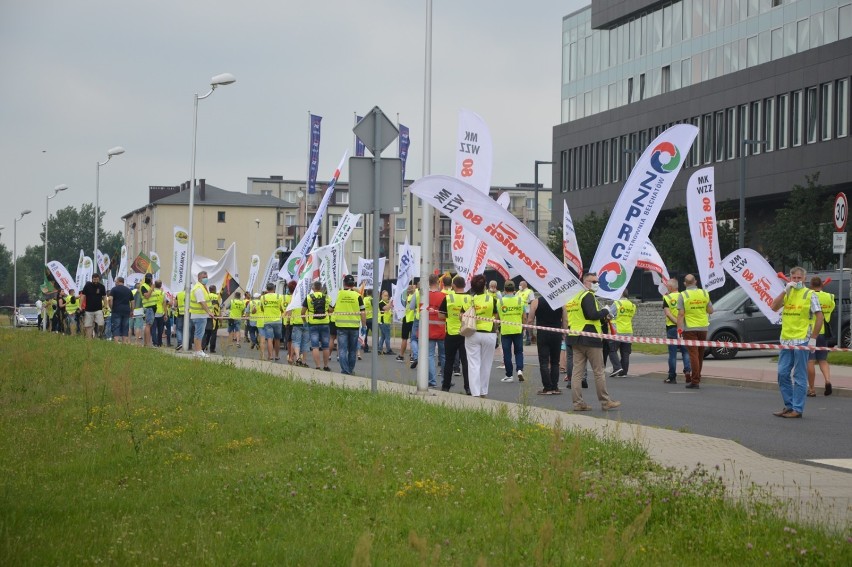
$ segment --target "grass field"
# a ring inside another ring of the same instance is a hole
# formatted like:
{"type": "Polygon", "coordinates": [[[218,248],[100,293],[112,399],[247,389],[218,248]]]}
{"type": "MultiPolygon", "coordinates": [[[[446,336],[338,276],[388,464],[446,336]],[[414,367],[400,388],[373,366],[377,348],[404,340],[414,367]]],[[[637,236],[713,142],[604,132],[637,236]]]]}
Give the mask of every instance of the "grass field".
{"type": "Polygon", "coordinates": [[[227,363],[206,363],[139,348],[28,331],[0,330],[0,559],[2,565],[172,564],[193,565],[700,565],[716,562],[740,565],[852,565],[850,536],[787,522],[778,506],[757,496],[738,506],[724,500],[722,487],[705,471],[674,472],[655,465],[638,447],[601,441],[585,433],[553,430],[524,418],[515,421],[503,413],[449,409],[391,395],[327,387],[236,369],[227,363]]]}

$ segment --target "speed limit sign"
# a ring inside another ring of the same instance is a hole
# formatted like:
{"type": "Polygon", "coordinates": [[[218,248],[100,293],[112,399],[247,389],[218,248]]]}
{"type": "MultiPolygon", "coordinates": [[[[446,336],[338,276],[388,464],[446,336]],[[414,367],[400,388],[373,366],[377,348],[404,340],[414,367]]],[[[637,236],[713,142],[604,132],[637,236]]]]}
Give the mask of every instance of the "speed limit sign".
{"type": "Polygon", "coordinates": [[[844,232],[846,226],[848,215],[848,202],[845,193],[838,193],[834,203],[834,225],[837,232],[844,232]]]}

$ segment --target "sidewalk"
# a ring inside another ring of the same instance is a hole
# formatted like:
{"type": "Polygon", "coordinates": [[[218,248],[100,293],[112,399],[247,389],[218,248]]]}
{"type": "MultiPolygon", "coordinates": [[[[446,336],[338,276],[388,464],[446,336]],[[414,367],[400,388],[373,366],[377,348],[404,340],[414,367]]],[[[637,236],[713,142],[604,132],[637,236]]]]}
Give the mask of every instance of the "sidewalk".
{"type": "MultiPolygon", "coordinates": [[[[843,533],[848,531],[852,522],[852,474],[827,468],[768,458],[746,448],[734,441],[646,426],[608,420],[556,410],[552,410],[431,390],[422,394],[412,386],[398,383],[378,381],[379,390],[418,398],[425,402],[460,408],[473,408],[498,411],[505,407],[511,415],[518,417],[523,413],[533,420],[555,428],[570,429],[576,427],[595,432],[602,437],[638,443],[646,449],[652,459],[664,466],[691,472],[699,464],[722,480],[731,498],[753,501],[755,487],[779,502],[778,511],[790,519],[827,526],[843,533]]],[[[718,375],[715,380],[727,380],[754,387],[777,387],[774,362],[770,357],[744,358],[727,361],[707,360],[707,376],[718,375]]],[[[369,390],[371,379],[242,358],[231,358],[235,366],[322,384],[369,390]]],[[[833,367],[832,381],[835,386],[835,394],[851,395],[852,369],[833,367]]],[[[667,361],[661,354],[658,361],[631,366],[631,374],[665,372],[667,361]]],[[[532,357],[529,361],[537,363],[536,349],[534,345],[525,348],[525,355],[532,357]]]]}

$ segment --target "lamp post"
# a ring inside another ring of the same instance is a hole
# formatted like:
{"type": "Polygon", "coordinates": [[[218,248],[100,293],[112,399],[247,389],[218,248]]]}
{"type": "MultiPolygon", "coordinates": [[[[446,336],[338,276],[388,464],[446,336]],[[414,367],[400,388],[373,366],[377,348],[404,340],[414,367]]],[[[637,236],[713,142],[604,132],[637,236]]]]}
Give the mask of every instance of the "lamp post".
{"type": "MultiPolygon", "coordinates": [[[[46,196],[46,210],[45,225],[44,248],[44,265],[47,266],[48,262],[48,236],[49,214],[49,200],[57,196],[59,192],[67,190],[68,186],[64,184],[55,186],[53,195],[46,196]]],[[[47,328],[47,318],[43,316],[43,327],[45,331],[47,328]]]]}
{"type": "Polygon", "coordinates": [[[189,314],[191,287],[191,267],[194,253],[193,242],[193,219],[194,197],[196,186],[195,172],[196,166],[197,129],[198,101],[208,98],[219,86],[229,85],[237,81],[231,73],[222,73],[211,78],[210,90],[201,97],[195,92],[194,99],[193,130],[193,138],[191,168],[191,187],[189,201],[188,246],[188,251],[184,268],[183,279],[185,295],[184,302],[183,343],[183,352],[189,352],[190,312],[189,314]]]}
{"type": "Polygon", "coordinates": [[[535,234],[538,239],[539,236],[539,165],[552,165],[553,161],[545,161],[535,160],[534,189],[534,218],[535,234]]]}
{"type": "Polygon", "coordinates": [[[16,239],[17,229],[17,223],[26,215],[31,213],[31,210],[28,209],[21,211],[20,216],[14,220],[13,235],[13,261],[14,267],[13,282],[13,326],[17,328],[17,250],[17,243],[16,239]]]}
{"type": "Polygon", "coordinates": [[[97,253],[98,247],[99,217],[99,173],[100,167],[108,163],[113,156],[124,154],[125,149],[119,145],[108,150],[106,160],[102,162],[97,162],[96,175],[96,189],[95,212],[94,239],[93,257],[95,265],[95,271],[99,272],[97,253]]]}
{"type": "Polygon", "coordinates": [[[753,140],[743,139],[741,148],[740,163],[739,213],[738,242],[738,248],[744,248],[745,226],[745,187],[746,165],[745,156],[746,158],[746,150],[748,146],[764,146],[768,143],[763,140],[753,140]]]}

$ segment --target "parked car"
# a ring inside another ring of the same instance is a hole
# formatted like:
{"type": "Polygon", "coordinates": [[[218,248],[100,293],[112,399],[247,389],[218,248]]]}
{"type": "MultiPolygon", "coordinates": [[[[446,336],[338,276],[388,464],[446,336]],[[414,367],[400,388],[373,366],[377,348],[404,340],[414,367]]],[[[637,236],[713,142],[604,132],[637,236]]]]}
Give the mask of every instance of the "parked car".
{"type": "Polygon", "coordinates": [[[39,309],[37,307],[30,305],[24,305],[18,307],[17,322],[17,326],[21,327],[24,326],[37,326],[38,324],[39,309]]]}
{"type": "MultiPolygon", "coordinates": [[[[762,313],[741,287],[737,287],[714,303],[714,312],[710,317],[708,339],[713,341],[730,342],[776,344],[780,342],[781,325],[774,325],[762,313]]],[[[835,346],[837,342],[837,317],[842,317],[842,345],[848,347],[852,344],[850,333],[850,311],[852,304],[849,297],[852,290],[852,270],[845,269],[843,273],[843,291],[842,304],[838,302],[829,325],[831,332],[828,340],[829,346],[835,346]]],[[[823,286],[823,290],[834,294],[836,302],[839,289],[840,271],[810,273],[805,281],[808,285],[811,276],[818,275],[825,281],[830,278],[829,282],[823,286]]],[[[707,354],[717,359],[734,359],[740,348],[713,347],[706,350],[707,354]]]]}

